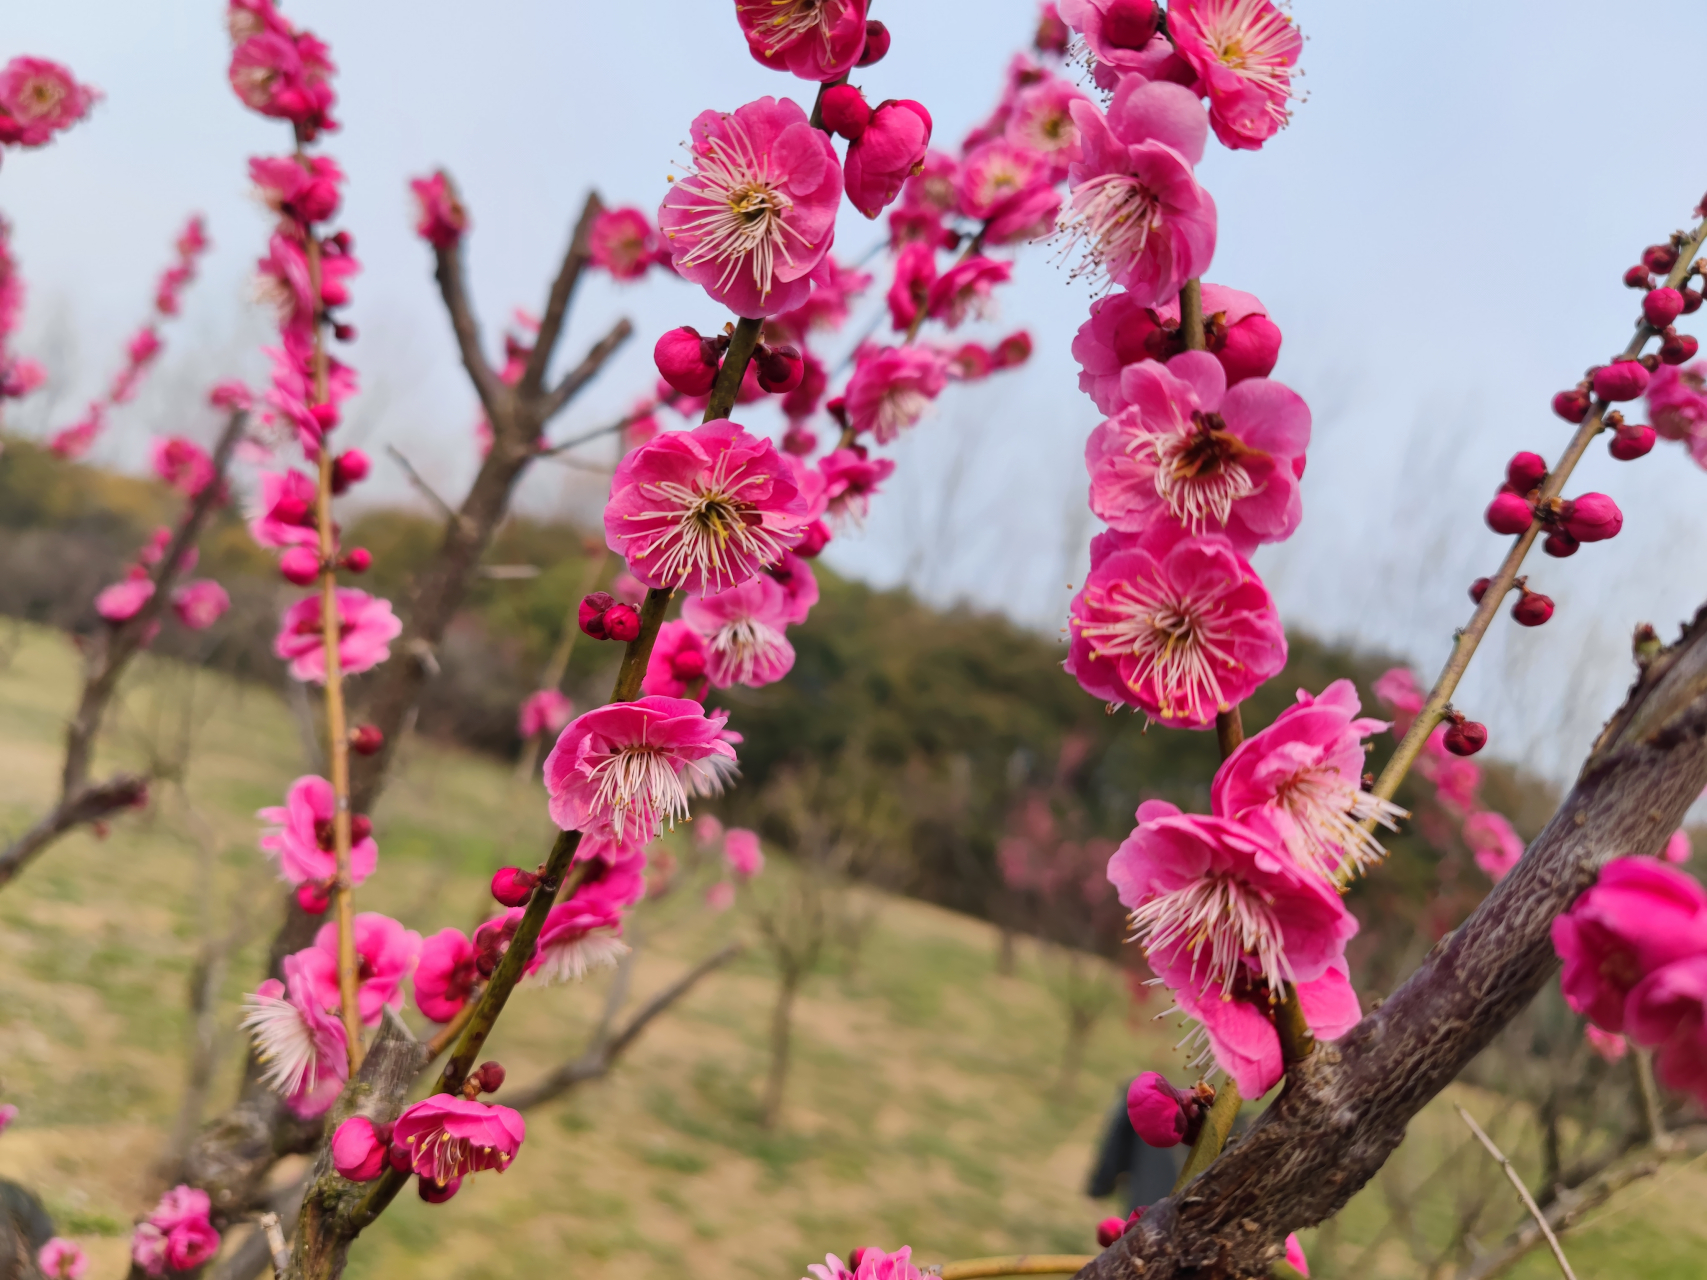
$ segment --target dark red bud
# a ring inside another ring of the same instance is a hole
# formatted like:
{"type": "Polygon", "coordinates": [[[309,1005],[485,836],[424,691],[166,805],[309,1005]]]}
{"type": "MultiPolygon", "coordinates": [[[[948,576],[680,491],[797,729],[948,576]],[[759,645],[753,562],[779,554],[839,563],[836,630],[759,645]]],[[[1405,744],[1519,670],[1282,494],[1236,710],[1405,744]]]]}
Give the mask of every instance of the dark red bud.
{"type": "Polygon", "coordinates": [[[860,90],[848,84],[826,86],[819,99],[821,121],[826,129],[850,141],[856,141],[863,135],[871,119],[872,111],[860,90]]]}
{"type": "Polygon", "coordinates": [[[1533,517],[1531,506],[1525,498],[1510,492],[1498,493],[1485,513],[1486,522],[1494,532],[1507,535],[1521,534],[1528,529],[1533,517]]]}
{"type": "Polygon", "coordinates": [[[306,882],[297,886],[295,894],[299,908],[309,915],[321,915],[329,908],[331,900],[331,890],[329,885],[324,883],[306,882]]]}
{"type": "Polygon", "coordinates": [[[866,24],[866,40],[864,49],[856,65],[861,67],[870,66],[882,60],[889,50],[891,43],[891,35],[884,23],[877,20],[868,20],[866,24]]]}
{"type": "Polygon", "coordinates": [[[1470,598],[1479,605],[1492,581],[1487,577],[1480,577],[1473,582],[1469,590],[1470,598]]]}
{"type": "Polygon", "coordinates": [[[373,829],[371,820],[368,816],[361,814],[353,814],[350,819],[351,835],[352,844],[358,843],[368,838],[371,834],[373,829]]]}
{"type": "Polygon", "coordinates": [[[1609,444],[1609,453],[1617,460],[1633,460],[1646,455],[1654,446],[1657,436],[1656,430],[1649,424],[1627,424],[1618,430],[1609,444]]]}
{"type": "Polygon", "coordinates": [[[1546,462],[1540,455],[1530,452],[1519,452],[1513,456],[1508,465],[1506,476],[1511,489],[1521,495],[1539,486],[1547,474],[1546,462]]]}
{"type": "Polygon", "coordinates": [[[1699,348],[1698,340],[1694,336],[1685,334],[1673,334],[1661,343],[1658,353],[1661,361],[1669,365],[1680,365],[1694,358],[1699,348]]]}
{"type": "Polygon", "coordinates": [[[1702,304],[1703,296],[1700,290],[1686,288],[1680,292],[1683,304],[1682,309],[1682,314],[1692,314],[1700,308],[1702,304]]]}
{"type": "Polygon", "coordinates": [[[384,736],[376,725],[368,723],[359,725],[352,731],[350,741],[351,749],[360,755],[367,756],[376,755],[384,746],[384,736]]]}
{"type": "Polygon", "coordinates": [[[1468,756],[1476,754],[1486,745],[1488,734],[1485,726],[1476,722],[1465,720],[1449,726],[1444,736],[1443,745],[1452,753],[1459,756],[1468,756]]]}
{"type": "Polygon", "coordinates": [[[334,338],[341,342],[350,342],[355,340],[357,336],[357,330],[354,325],[346,323],[334,323],[332,330],[334,338]]]}
{"type": "Polygon", "coordinates": [[[602,622],[606,635],[609,639],[624,643],[630,642],[637,638],[640,632],[640,620],[638,612],[631,606],[624,604],[616,604],[606,611],[602,618],[602,622]]]}
{"type": "Polygon", "coordinates": [[[1154,0],[1115,0],[1104,9],[1102,17],[1102,36],[1113,46],[1134,51],[1143,49],[1156,34],[1160,23],[1160,13],[1154,0]]]}
{"type": "Polygon", "coordinates": [[[1033,349],[1033,340],[1027,331],[1021,330],[1005,336],[997,345],[993,353],[996,367],[1001,368],[1012,368],[1025,363],[1031,356],[1033,349]]]}
{"type": "Polygon", "coordinates": [[[1542,548],[1545,553],[1556,558],[1565,558],[1575,554],[1581,545],[1570,533],[1563,529],[1554,529],[1543,541],[1542,548]]]}
{"type": "Polygon", "coordinates": [[[1646,267],[1639,265],[1630,267],[1624,274],[1623,281],[1627,287],[1645,289],[1652,288],[1653,281],[1646,267]]]}
{"type": "Polygon", "coordinates": [[[456,1195],[462,1183],[462,1178],[453,1178],[441,1186],[427,1177],[417,1177],[418,1192],[420,1199],[430,1204],[444,1203],[456,1195]]]}
{"type": "Polygon", "coordinates": [[[537,875],[520,868],[506,867],[495,873],[491,881],[491,894],[498,902],[506,907],[522,906],[527,902],[539,880],[537,875]]]}
{"type": "Polygon", "coordinates": [[[499,1090],[505,1082],[507,1072],[501,1065],[493,1060],[480,1065],[470,1078],[477,1078],[482,1092],[493,1093],[499,1090]]]}
{"type": "Polygon", "coordinates": [[[755,354],[757,369],[757,380],[761,389],[774,394],[782,394],[793,390],[800,385],[805,368],[798,352],[793,346],[761,347],[755,354]]]}
{"type": "Polygon", "coordinates": [[[608,638],[604,617],[606,613],[616,602],[613,596],[606,592],[593,592],[586,596],[581,603],[578,610],[578,623],[583,633],[594,639],[602,640],[608,638]]]}
{"type": "Polygon", "coordinates": [[[1540,593],[1525,591],[1513,607],[1512,616],[1521,626],[1532,627],[1541,625],[1550,619],[1554,611],[1554,602],[1548,597],[1540,593]]]}
{"type": "Polygon", "coordinates": [[[1660,287],[1650,291],[1645,295],[1642,306],[1644,318],[1656,329],[1662,329],[1671,324],[1682,312],[1683,300],[1680,291],[1667,287],[1660,287]]]}
{"type": "Polygon", "coordinates": [[[341,565],[352,573],[357,574],[365,573],[370,567],[372,562],[371,553],[365,548],[357,547],[345,554],[340,561],[341,565]]]}
{"type": "Polygon", "coordinates": [[[1110,1217],[1104,1219],[1097,1224],[1096,1231],[1096,1237],[1099,1247],[1106,1249],[1111,1246],[1121,1238],[1125,1231],[1127,1225],[1126,1220],[1118,1217],[1110,1217]]]}
{"type": "Polygon", "coordinates": [[[1591,399],[1587,391],[1580,388],[1573,388],[1556,394],[1553,399],[1552,406],[1555,413],[1567,421],[1579,424],[1586,419],[1591,407],[1591,399]]]}
{"type": "Polygon", "coordinates": [[[1670,244],[1657,244],[1649,246],[1643,253],[1642,262],[1647,269],[1658,274],[1664,274],[1670,272],[1678,260],[1678,250],[1670,244]]]}

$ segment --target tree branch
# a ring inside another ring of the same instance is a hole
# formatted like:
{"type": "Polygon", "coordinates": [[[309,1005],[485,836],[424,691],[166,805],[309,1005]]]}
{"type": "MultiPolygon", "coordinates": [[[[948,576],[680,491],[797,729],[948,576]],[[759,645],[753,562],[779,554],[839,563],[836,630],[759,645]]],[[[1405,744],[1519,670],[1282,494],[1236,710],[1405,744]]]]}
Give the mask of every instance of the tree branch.
{"type": "Polygon", "coordinates": [[[489,420],[495,425],[505,416],[511,394],[488,363],[481,347],[478,323],[465,289],[459,240],[447,247],[435,249],[436,268],[435,275],[446,310],[450,317],[462,360],[489,420]]]}
{"type": "Polygon", "coordinates": [[[558,274],[553,283],[532,351],[516,390],[524,400],[537,397],[544,386],[545,376],[556,345],[561,334],[564,318],[578,281],[589,259],[589,244],[593,223],[605,209],[595,190],[588,194],[558,274]]]}
{"type": "Polygon", "coordinates": [[[568,403],[600,370],[607,361],[633,333],[633,324],[626,318],[622,318],[596,343],[575,369],[571,370],[543,401],[540,420],[541,427],[565,407],[568,403]]]}
{"type": "Polygon", "coordinates": [[[1486,1151],[1499,1163],[1507,1179],[1515,1189],[1535,1225],[1546,1241],[1566,1280],[1578,1280],[1555,1234],[1511,1162],[1463,1106],[1459,1105],[1456,1110],[1486,1151]]]}

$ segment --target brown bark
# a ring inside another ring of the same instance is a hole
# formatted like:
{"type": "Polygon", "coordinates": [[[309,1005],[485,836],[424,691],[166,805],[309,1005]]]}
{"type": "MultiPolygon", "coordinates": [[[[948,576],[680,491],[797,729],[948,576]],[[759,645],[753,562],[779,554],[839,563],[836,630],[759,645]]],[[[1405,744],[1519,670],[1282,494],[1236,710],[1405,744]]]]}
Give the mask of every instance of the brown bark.
{"type": "Polygon", "coordinates": [[[1704,608],[1676,645],[1649,662],[1593,749],[1572,791],[1521,861],[1460,928],[1437,945],[1416,972],[1380,1007],[1343,1038],[1290,1069],[1283,1094],[1238,1143],[1179,1193],[1148,1210],[1139,1224],[1079,1274],[1087,1280],[1160,1280],[1260,1276],[1281,1253],[1286,1233],[1330,1218],[1373,1176],[1404,1136],[1406,1125],[1534,996],[1558,968],[1549,925],[1591,882],[1607,858],[1626,853],[1656,854],[1707,781],[1707,612],[1704,608]]]}

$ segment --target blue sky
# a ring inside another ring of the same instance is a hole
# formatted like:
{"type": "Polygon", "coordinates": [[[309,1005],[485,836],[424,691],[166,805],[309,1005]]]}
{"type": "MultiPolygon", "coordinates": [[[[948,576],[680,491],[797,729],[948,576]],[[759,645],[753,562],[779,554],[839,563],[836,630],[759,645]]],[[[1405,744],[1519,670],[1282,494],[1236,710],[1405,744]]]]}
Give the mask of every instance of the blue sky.
{"type": "MultiPolygon", "coordinates": [[[[1277,375],[1303,393],[1316,415],[1301,532],[1257,558],[1290,624],[1409,656],[1430,676],[1471,609],[1464,590],[1504,549],[1479,521],[1507,456],[1521,448],[1557,456],[1568,430],[1547,411],[1549,396],[1624,344],[1638,302],[1618,278],[1645,245],[1686,224],[1707,183],[1690,124],[1700,112],[1694,74],[1661,58],[1696,29],[1697,6],[1666,2],[1400,5],[1298,0],[1306,96],[1289,128],[1259,154],[1211,150],[1199,171],[1222,211],[1213,280],[1258,294],[1286,335],[1277,375]]],[[[515,305],[538,308],[585,190],[596,185],[609,203],[656,205],[694,113],[772,93],[805,99],[810,90],[749,60],[726,2],[662,0],[649,4],[301,0],[286,11],[329,41],[340,67],[343,130],[327,142],[350,176],[345,218],[365,264],[353,311],[366,390],[348,430],[371,448],[394,443],[446,492],[458,492],[473,468],[473,404],[431,282],[429,255],[408,231],[407,177],[443,163],[456,175],[475,218],[468,259],[475,298],[490,337],[515,305]]],[[[147,394],[118,417],[104,456],[135,466],[154,430],[208,430],[197,389],[232,372],[262,378],[265,325],[246,283],[267,225],[247,191],[245,157],[284,149],[285,129],[243,111],[227,90],[221,7],[212,0],[65,0],[9,13],[0,58],[27,51],[64,60],[107,93],[92,119],[45,151],[7,156],[0,194],[33,295],[21,347],[49,361],[57,389],[13,418],[24,430],[64,424],[113,368],[187,211],[206,212],[215,244],[147,394]]],[[[995,329],[1030,327],[1038,353],[1025,371],[951,393],[895,453],[902,467],[863,535],[833,549],[832,562],[879,583],[907,581],[936,600],[967,598],[1055,629],[1093,527],[1083,509],[1082,440],[1098,416],[1078,390],[1068,346],[1090,298],[1039,246],[1024,251],[995,329]]],[[[1464,687],[1460,705],[1491,726],[1494,751],[1564,778],[1628,681],[1628,631],[1643,619],[1669,630],[1707,596],[1707,475],[1665,444],[1641,463],[1616,464],[1597,446],[1571,489],[1611,492],[1627,513],[1624,535],[1565,562],[1537,559],[1533,583],[1560,603],[1553,622],[1529,632],[1502,620],[1464,687]]],[[[1029,0],[936,0],[876,9],[895,33],[890,57],[858,78],[871,97],[917,97],[950,143],[990,107],[1008,56],[1030,36],[1029,0]]],[[[614,417],[650,382],[650,339],[669,325],[715,328],[724,317],[697,289],[662,278],[624,289],[600,280],[582,296],[564,359],[625,313],[642,334],[558,426],[559,435],[614,417]]],[[[536,512],[587,510],[599,477],[541,466],[524,496],[536,512]]],[[[845,213],[838,252],[856,257],[878,239],[874,227],[845,213]]],[[[407,498],[398,472],[382,460],[371,494],[407,498]]]]}

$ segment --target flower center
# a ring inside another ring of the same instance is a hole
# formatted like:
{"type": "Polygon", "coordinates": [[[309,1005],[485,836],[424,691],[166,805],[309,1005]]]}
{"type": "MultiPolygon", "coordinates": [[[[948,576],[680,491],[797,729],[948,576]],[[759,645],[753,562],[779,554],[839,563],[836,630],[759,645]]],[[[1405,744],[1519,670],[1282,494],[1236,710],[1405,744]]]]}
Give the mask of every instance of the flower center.
{"type": "Polygon", "coordinates": [[[712,142],[706,154],[694,156],[698,174],[685,185],[695,198],[689,206],[693,214],[682,229],[696,236],[698,241],[682,261],[685,266],[706,262],[723,264],[717,287],[726,288],[750,258],[754,285],[762,297],[771,291],[777,262],[793,263],[790,238],[804,248],[809,242],[785,219],[794,203],[771,176],[769,155],[760,155],[737,118],[725,117],[729,138],[712,142]]]}
{"type": "Polygon", "coordinates": [[[761,665],[768,665],[781,650],[784,638],[775,629],[756,619],[748,617],[728,621],[712,636],[708,647],[721,658],[724,671],[736,683],[746,684],[752,680],[761,665]]]}
{"type": "Polygon", "coordinates": [[[1396,819],[1408,813],[1402,808],[1353,786],[1340,771],[1329,766],[1319,765],[1300,769],[1277,787],[1275,802],[1293,818],[1298,827],[1288,844],[1301,864],[1335,884],[1380,861],[1386,855],[1382,846],[1360,823],[1371,818],[1391,830],[1397,830],[1396,819]]]}
{"type": "Polygon", "coordinates": [[[1097,612],[1112,615],[1111,620],[1081,623],[1080,631],[1091,643],[1094,656],[1131,660],[1135,666],[1125,682],[1136,694],[1151,684],[1156,702],[1164,717],[1206,722],[1225,702],[1218,675],[1239,668],[1230,648],[1234,633],[1226,623],[1160,584],[1135,580],[1117,582],[1105,589],[1087,591],[1088,601],[1097,612]]]}
{"type": "Polygon", "coordinates": [[[689,817],[688,798],[673,758],[653,747],[643,743],[618,747],[592,767],[592,778],[596,782],[595,807],[613,814],[613,823],[619,830],[634,829],[641,831],[647,841],[666,821],[673,828],[675,821],[689,817]]]}
{"type": "Polygon", "coordinates": [[[816,30],[829,51],[832,16],[829,4],[822,0],[769,0],[770,6],[775,10],[774,14],[760,25],[770,28],[774,37],[773,43],[766,49],[767,56],[775,54],[778,49],[816,30]]]}
{"type": "Polygon", "coordinates": [[[1195,537],[1202,534],[1206,525],[1224,527],[1228,522],[1233,504],[1257,492],[1257,487],[1243,459],[1267,457],[1259,451],[1249,448],[1226,428],[1220,415],[1193,411],[1193,431],[1137,439],[1129,447],[1129,451],[1148,447],[1156,463],[1154,484],[1158,496],[1195,537]]]}
{"type": "Polygon", "coordinates": [[[1210,875],[1147,901],[1131,914],[1132,938],[1142,943],[1147,953],[1189,954],[1193,981],[1201,981],[1203,988],[1219,987],[1222,997],[1231,996],[1249,958],[1272,992],[1279,993],[1293,974],[1282,947],[1282,932],[1272,903],[1257,889],[1229,875],[1210,875]]]}
{"type": "Polygon", "coordinates": [[[1218,6],[1206,6],[1199,13],[1205,39],[1220,62],[1263,90],[1268,98],[1263,107],[1270,116],[1283,123],[1287,118],[1284,102],[1290,92],[1292,68],[1296,55],[1296,35],[1288,19],[1267,0],[1225,0],[1218,6]]]}
{"type": "Polygon", "coordinates": [[[1107,287],[1133,269],[1146,248],[1150,234],[1160,225],[1160,204],[1156,195],[1130,174],[1110,173],[1087,180],[1072,191],[1072,211],[1060,224],[1063,257],[1084,241],[1084,256],[1069,274],[1070,280],[1089,275],[1094,280],[1100,276],[1107,287]]]}

